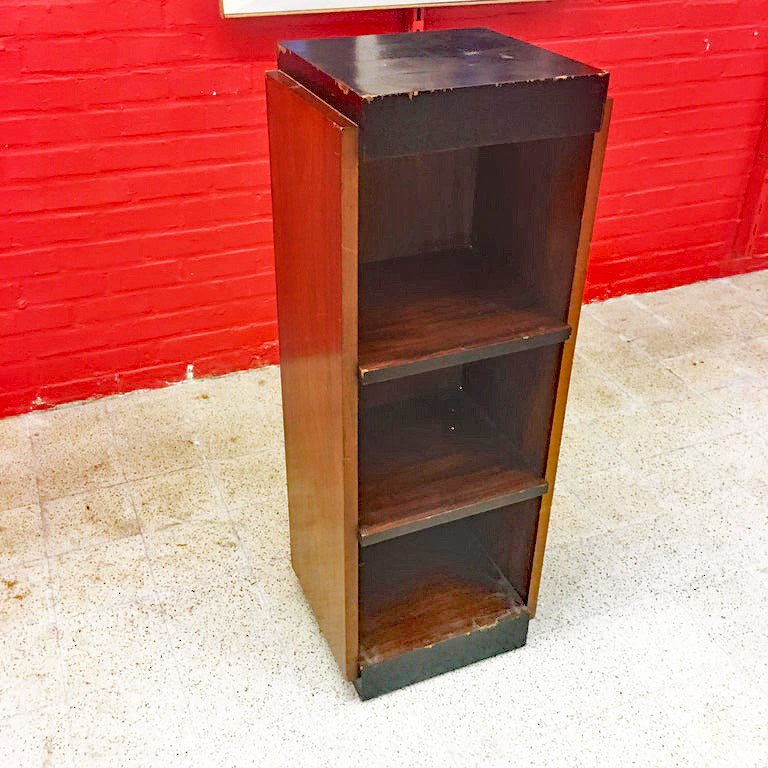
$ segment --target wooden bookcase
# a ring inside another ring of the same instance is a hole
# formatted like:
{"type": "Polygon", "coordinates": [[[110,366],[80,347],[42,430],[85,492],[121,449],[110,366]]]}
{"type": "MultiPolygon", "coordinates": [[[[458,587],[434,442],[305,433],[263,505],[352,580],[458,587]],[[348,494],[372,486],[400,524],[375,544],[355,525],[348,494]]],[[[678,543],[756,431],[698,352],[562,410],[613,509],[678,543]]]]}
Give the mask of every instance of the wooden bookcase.
{"type": "Polygon", "coordinates": [[[284,42],[278,46],[278,71],[267,73],[267,86],[284,416],[293,565],[319,624],[345,674],[365,699],[524,644],[535,608],[609,112],[606,73],[486,29],[284,42]]]}

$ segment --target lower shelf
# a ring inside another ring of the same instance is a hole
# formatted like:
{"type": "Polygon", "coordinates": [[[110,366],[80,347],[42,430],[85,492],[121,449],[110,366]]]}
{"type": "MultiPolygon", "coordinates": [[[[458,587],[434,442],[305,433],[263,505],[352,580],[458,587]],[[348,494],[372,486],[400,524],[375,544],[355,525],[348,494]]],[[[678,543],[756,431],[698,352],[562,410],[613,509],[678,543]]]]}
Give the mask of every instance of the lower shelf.
{"type": "MultiPolygon", "coordinates": [[[[425,670],[413,669],[413,665],[426,664],[428,670],[438,654],[421,654],[422,660],[405,661],[415,651],[427,651],[444,642],[463,637],[468,640],[479,631],[486,631],[521,617],[527,627],[527,609],[518,594],[474,537],[463,520],[455,523],[379,544],[362,550],[361,579],[360,653],[361,677],[365,677],[365,670],[396,659],[410,667],[415,679],[423,679],[425,670]]],[[[509,637],[508,626],[489,645],[481,643],[482,658],[491,654],[488,649],[498,647],[497,653],[507,649],[512,639],[520,646],[519,625],[517,629],[509,637]]],[[[448,652],[447,661],[456,655],[448,652]]],[[[445,671],[444,661],[439,671],[445,671]]]]}
{"type": "Polygon", "coordinates": [[[367,700],[470,664],[523,646],[527,642],[528,614],[524,612],[509,618],[501,619],[494,625],[443,641],[426,648],[418,649],[397,657],[363,668],[354,683],[361,700],[367,700]]]}

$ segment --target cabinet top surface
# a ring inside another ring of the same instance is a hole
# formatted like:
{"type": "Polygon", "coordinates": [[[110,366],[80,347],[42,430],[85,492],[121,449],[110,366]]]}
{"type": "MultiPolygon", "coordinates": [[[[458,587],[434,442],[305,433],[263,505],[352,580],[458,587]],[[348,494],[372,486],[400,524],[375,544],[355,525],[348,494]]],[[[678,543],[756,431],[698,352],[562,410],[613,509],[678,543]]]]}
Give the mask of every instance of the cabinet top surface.
{"type": "Polygon", "coordinates": [[[488,29],[477,28],[410,33],[286,41],[278,45],[279,54],[299,57],[313,68],[333,78],[342,90],[352,91],[362,100],[407,94],[415,98],[419,93],[494,85],[496,86],[604,75],[603,71],[488,29]]]}

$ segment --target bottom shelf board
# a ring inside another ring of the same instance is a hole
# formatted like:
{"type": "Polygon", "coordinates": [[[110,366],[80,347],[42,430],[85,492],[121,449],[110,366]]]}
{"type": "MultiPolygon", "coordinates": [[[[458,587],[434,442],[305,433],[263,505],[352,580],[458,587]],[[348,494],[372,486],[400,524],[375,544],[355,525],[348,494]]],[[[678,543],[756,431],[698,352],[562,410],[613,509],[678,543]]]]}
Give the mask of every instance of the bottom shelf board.
{"type": "Polygon", "coordinates": [[[524,613],[502,620],[491,626],[445,640],[425,648],[421,648],[361,669],[358,678],[353,682],[361,700],[367,700],[499,654],[522,647],[527,642],[528,614],[524,613]]]}
{"type": "Polygon", "coordinates": [[[359,536],[364,547],[402,535],[543,495],[548,487],[545,480],[530,471],[516,449],[483,415],[469,397],[462,395],[445,399],[434,397],[394,403],[364,410],[360,414],[361,431],[359,495],[359,536]]]}
{"type": "Polygon", "coordinates": [[[527,624],[527,609],[520,597],[479,544],[463,521],[424,531],[367,548],[362,551],[361,578],[360,661],[361,669],[464,635],[491,628],[500,623],[523,616],[527,624]]]}

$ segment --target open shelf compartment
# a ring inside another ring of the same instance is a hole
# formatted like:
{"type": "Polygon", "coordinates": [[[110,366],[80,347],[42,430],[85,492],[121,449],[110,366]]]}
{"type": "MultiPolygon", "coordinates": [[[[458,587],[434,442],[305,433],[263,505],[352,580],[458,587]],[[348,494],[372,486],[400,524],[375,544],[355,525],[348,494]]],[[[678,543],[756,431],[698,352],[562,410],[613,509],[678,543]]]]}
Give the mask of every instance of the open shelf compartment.
{"type": "Polygon", "coordinates": [[[363,546],[544,494],[547,487],[545,480],[531,471],[515,448],[466,396],[457,391],[453,396],[429,397],[380,406],[367,412],[362,433],[359,535],[363,546]]]}
{"type": "Polygon", "coordinates": [[[361,275],[360,298],[363,308],[359,332],[359,365],[361,382],[367,384],[548,344],[563,342],[571,333],[567,324],[537,307],[534,298],[496,279],[486,259],[470,246],[458,250],[376,263],[368,266],[361,275]]]}
{"type": "Polygon", "coordinates": [[[364,698],[523,645],[527,636],[528,612],[526,605],[539,504],[538,498],[465,520],[461,520],[368,547],[361,552],[359,653],[360,675],[356,685],[364,698]]]}
{"type": "Polygon", "coordinates": [[[448,526],[417,534],[372,548],[364,553],[362,567],[361,665],[368,666],[398,655],[492,625],[506,618],[518,616],[525,608],[520,596],[464,525],[448,526]]]}
{"type": "Polygon", "coordinates": [[[361,384],[367,385],[565,341],[571,333],[567,318],[584,189],[583,168],[591,147],[591,137],[576,136],[479,147],[367,161],[360,165],[359,334],[358,361],[361,384]]]}
{"type": "Polygon", "coordinates": [[[543,475],[560,347],[546,347],[476,362],[362,388],[359,427],[359,540],[365,548],[380,542],[543,495],[548,487],[543,475]]]}

